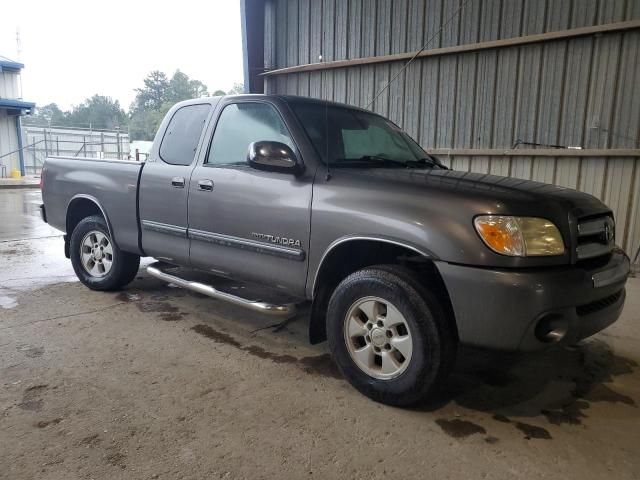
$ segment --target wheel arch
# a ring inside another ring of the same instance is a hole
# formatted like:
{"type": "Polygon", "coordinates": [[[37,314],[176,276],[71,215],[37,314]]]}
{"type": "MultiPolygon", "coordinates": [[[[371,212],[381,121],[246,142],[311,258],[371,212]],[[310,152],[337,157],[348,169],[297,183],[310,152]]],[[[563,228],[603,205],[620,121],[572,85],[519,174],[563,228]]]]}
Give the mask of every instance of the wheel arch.
{"type": "Polygon", "coordinates": [[[112,243],[117,246],[111,223],[104,209],[98,200],[94,196],[83,194],[76,194],[69,202],[66,209],[65,220],[65,256],[69,259],[69,247],[70,237],[77,224],[83,219],[93,215],[99,215],[103,217],[106,223],[110,238],[112,243]]]}
{"type": "Polygon", "coordinates": [[[394,239],[363,236],[352,236],[337,240],[330,245],[323,255],[313,277],[309,294],[312,299],[311,317],[309,327],[309,338],[312,345],[326,340],[326,309],[330,298],[336,286],[348,275],[358,270],[369,266],[385,264],[394,264],[403,265],[420,272],[427,283],[435,288],[438,294],[443,297],[443,306],[453,320],[454,314],[448,292],[435,263],[438,259],[432,252],[394,239]]]}

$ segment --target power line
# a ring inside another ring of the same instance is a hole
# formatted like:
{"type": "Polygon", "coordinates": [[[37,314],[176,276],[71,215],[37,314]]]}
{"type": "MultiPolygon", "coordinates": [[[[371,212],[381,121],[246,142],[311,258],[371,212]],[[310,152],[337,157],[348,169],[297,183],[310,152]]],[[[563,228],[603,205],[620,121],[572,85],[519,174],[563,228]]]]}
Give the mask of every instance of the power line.
{"type": "Polygon", "coordinates": [[[390,80],[374,97],[364,109],[368,109],[377,99],[408,67],[430,44],[458,14],[466,5],[471,0],[465,0],[438,30],[427,41],[413,56],[390,80]]]}

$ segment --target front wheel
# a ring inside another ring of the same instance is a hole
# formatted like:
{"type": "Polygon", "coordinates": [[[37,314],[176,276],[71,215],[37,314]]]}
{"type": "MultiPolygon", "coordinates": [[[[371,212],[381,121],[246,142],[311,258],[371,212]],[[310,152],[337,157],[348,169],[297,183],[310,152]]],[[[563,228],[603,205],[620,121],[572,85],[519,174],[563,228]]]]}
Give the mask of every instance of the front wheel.
{"type": "Polygon", "coordinates": [[[80,221],[71,234],[70,243],[70,257],[75,272],[80,281],[89,288],[95,290],[116,290],[131,282],[138,272],[140,257],[132,253],[121,251],[113,242],[105,220],[100,216],[90,216],[80,221]]]}
{"type": "Polygon", "coordinates": [[[327,335],[332,356],[349,382],[362,393],[376,401],[397,406],[408,406],[422,402],[439,387],[447,376],[455,360],[457,341],[453,325],[436,297],[410,269],[392,265],[384,265],[367,268],[351,274],[338,285],[330,300],[327,313],[327,335]]]}

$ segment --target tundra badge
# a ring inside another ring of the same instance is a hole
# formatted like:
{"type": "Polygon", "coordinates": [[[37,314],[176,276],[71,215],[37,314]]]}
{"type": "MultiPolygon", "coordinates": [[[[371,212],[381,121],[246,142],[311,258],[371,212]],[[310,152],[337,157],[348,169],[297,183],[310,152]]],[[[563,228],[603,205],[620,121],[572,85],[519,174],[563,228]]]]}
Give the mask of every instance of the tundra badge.
{"type": "Polygon", "coordinates": [[[301,245],[300,240],[289,238],[282,236],[276,236],[268,234],[259,233],[255,232],[251,232],[252,236],[262,241],[288,246],[295,247],[300,247],[301,245]]]}

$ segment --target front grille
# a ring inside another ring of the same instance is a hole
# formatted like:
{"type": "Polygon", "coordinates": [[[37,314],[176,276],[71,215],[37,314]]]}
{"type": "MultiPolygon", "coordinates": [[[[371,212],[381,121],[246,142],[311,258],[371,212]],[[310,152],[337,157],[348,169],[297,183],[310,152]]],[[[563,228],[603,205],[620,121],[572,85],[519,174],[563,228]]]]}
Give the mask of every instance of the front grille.
{"type": "Polygon", "coordinates": [[[591,217],[578,221],[578,234],[576,251],[577,259],[582,260],[596,257],[608,254],[612,251],[615,245],[615,224],[613,218],[608,215],[603,216],[591,217]]]}
{"type": "Polygon", "coordinates": [[[591,302],[587,304],[576,307],[576,311],[579,316],[582,316],[595,313],[615,304],[620,298],[623,292],[622,290],[602,299],[591,302]]]}

